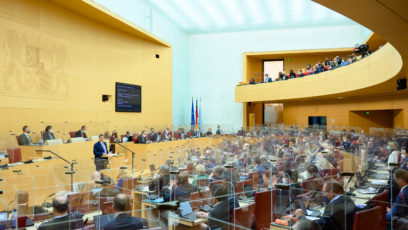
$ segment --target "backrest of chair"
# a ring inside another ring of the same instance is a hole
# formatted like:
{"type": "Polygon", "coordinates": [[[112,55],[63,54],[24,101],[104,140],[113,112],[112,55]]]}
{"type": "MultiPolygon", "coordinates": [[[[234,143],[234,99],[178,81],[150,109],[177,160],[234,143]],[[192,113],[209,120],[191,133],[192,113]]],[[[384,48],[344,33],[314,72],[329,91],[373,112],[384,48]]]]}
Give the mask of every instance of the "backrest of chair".
{"type": "Polygon", "coordinates": [[[194,193],[190,193],[190,204],[193,210],[198,210],[202,204],[202,202],[200,200],[200,194],[197,192],[192,192],[194,193]]]}
{"type": "Polygon", "coordinates": [[[174,137],[176,140],[180,138],[179,135],[179,133],[178,132],[174,132],[174,137]]]}
{"type": "Polygon", "coordinates": [[[70,138],[74,138],[76,133],[76,131],[71,131],[69,132],[70,138]]]}
{"type": "Polygon", "coordinates": [[[9,161],[10,165],[12,163],[14,163],[22,161],[21,149],[19,148],[10,148],[12,149],[7,149],[9,161]]]}
{"type": "Polygon", "coordinates": [[[217,184],[221,184],[225,185],[226,183],[226,181],[224,180],[217,180],[219,181],[214,181],[210,182],[209,188],[212,189],[213,186],[217,184]]]}
{"type": "Polygon", "coordinates": [[[190,175],[194,173],[194,164],[187,164],[188,175],[189,173],[190,175]]]}
{"type": "Polygon", "coordinates": [[[19,142],[20,135],[16,135],[17,143],[19,145],[21,145],[20,140],[19,142]]]}
{"type": "Polygon", "coordinates": [[[17,228],[20,229],[25,229],[26,225],[26,222],[28,218],[27,216],[19,216],[17,219],[17,228]]]}
{"type": "MultiPolygon", "coordinates": [[[[255,194],[255,201],[256,205],[255,210],[255,229],[259,230],[264,229],[269,227],[271,222],[271,208],[272,194],[273,196],[272,190],[265,190],[267,191],[257,192],[255,194]]],[[[275,199],[276,201],[276,196],[275,199]]]]}
{"type": "Polygon", "coordinates": [[[209,185],[209,180],[207,179],[200,179],[196,181],[198,187],[208,187],[209,185]]]}
{"type": "Polygon", "coordinates": [[[106,201],[108,202],[101,203],[102,216],[103,215],[114,213],[113,204],[113,202],[111,201],[106,201]]]}
{"type": "Polygon", "coordinates": [[[123,141],[123,137],[127,136],[125,135],[120,135],[120,139],[122,143],[123,141]]]}
{"type": "Polygon", "coordinates": [[[322,179],[320,178],[310,178],[312,179],[307,179],[302,181],[302,186],[305,191],[305,192],[314,191],[320,191],[322,186],[322,179]]]}
{"type": "Polygon", "coordinates": [[[362,230],[366,229],[375,230],[383,230],[383,226],[381,226],[381,220],[382,214],[381,207],[377,206],[377,207],[366,210],[360,211],[361,212],[356,212],[354,217],[353,230],[362,230]]]}
{"type": "Polygon", "coordinates": [[[230,229],[236,229],[234,230],[241,229],[251,229],[254,222],[255,216],[255,209],[256,203],[253,203],[249,205],[244,207],[235,208],[232,214],[230,222],[231,223],[235,225],[235,227],[230,226],[230,229]]]}
{"type": "Polygon", "coordinates": [[[45,213],[34,214],[33,220],[34,222],[48,220],[46,219],[52,218],[52,214],[47,212],[45,213]]]}
{"type": "Polygon", "coordinates": [[[249,178],[252,182],[252,186],[253,188],[257,188],[259,183],[259,171],[254,171],[256,172],[253,172],[249,174],[249,178]]]}
{"type": "Polygon", "coordinates": [[[131,194],[131,190],[135,189],[137,187],[138,183],[138,178],[127,178],[129,179],[125,179],[124,178],[122,187],[123,189],[123,193],[130,195],[131,194]]]}
{"type": "Polygon", "coordinates": [[[67,195],[69,202],[69,210],[70,212],[73,211],[77,210],[80,206],[81,204],[81,193],[72,193],[74,194],[69,194],[67,195]]]}
{"type": "Polygon", "coordinates": [[[383,192],[373,197],[373,208],[378,207],[382,208],[381,209],[382,214],[381,215],[381,226],[383,226],[383,228],[381,229],[385,230],[386,228],[386,222],[385,218],[387,205],[390,204],[386,201],[388,201],[389,194],[389,190],[384,190],[383,192]]]}

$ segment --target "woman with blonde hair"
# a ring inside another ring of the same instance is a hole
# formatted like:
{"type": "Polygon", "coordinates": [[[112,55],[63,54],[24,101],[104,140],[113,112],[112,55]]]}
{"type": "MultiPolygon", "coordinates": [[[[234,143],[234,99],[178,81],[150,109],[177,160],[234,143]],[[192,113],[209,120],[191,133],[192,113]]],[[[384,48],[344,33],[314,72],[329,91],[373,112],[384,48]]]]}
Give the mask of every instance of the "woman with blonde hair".
{"type": "Polygon", "coordinates": [[[208,179],[209,176],[205,173],[205,169],[204,165],[200,164],[195,167],[196,175],[192,183],[195,186],[197,186],[197,180],[206,179],[208,179]]]}
{"type": "Polygon", "coordinates": [[[129,173],[127,169],[128,168],[122,167],[118,170],[116,178],[117,182],[116,186],[115,184],[115,189],[117,189],[121,191],[122,190],[123,182],[125,179],[129,179],[130,177],[129,173]]]}

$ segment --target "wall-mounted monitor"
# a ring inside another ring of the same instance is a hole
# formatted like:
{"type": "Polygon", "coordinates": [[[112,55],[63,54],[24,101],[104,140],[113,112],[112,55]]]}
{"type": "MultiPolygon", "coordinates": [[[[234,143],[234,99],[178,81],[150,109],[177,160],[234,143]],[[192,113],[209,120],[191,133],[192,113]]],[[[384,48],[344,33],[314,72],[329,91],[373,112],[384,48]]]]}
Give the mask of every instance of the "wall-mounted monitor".
{"type": "Polygon", "coordinates": [[[118,112],[141,112],[141,101],[142,103],[141,96],[141,86],[139,85],[135,85],[123,83],[116,82],[116,88],[115,107],[115,111],[118,112]]]}

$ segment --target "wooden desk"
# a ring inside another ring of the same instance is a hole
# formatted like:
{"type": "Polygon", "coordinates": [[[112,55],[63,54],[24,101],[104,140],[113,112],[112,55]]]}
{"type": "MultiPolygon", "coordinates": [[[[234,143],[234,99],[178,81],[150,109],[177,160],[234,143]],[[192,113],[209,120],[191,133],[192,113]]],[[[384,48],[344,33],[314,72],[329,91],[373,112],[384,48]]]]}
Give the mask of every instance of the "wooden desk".
{"type": "MultiPolygon", "coordinates": [[[[212,148],[212,146],[221,143],[222,139],[214,137],[203,137],[201,138],[197,138],[181,140],[177,140],[165,142],[152,143],[148,144],[135,144],[132,142],[123,143],[121,144],[135,153],[135,169],[140,170],[145,169],[149,169],[149,164],[154,164],[157,168],[160,164],[164,164],[173,151],[173,158],[176,163],[179,157],[185,161],[187,154],[185,150],[189,150],[199,148],[203,152],[206,147],[212,148]]],[[[130,166],[132,159],[132,154],[121,146],[117,145],[115,147],[117,152],[124,153],[127,158],[130,166]]]]}
{"type": "Polygon", "coordinates": [[[273,223],[271,223],[270,228],[270,230],[284,230],[293,229],[293,226],[288,226],[280,225],[273,223]]]}

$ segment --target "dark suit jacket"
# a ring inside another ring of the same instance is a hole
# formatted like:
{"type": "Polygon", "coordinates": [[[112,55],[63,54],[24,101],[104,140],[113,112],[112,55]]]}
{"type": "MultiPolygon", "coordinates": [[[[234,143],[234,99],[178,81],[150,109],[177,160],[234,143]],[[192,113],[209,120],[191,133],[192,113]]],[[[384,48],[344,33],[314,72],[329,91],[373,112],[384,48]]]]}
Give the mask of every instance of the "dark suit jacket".
{"type": "Polygon", "coordinates": [[[326,205],[323,215],[325,217],[319,218],[318,222],[322,229],[323,230],[352,230],[353,226],[354,216],[356,208],[355,203],[348,196],[347,198],[343,195],[326,205]]]}
{"type": "Polygon", "coordinates": [[[143,227],[143,225],[139,218],[129,216],[128,214],[122,213],[124,214],[119,214],[115,220],[109,223],[102,227],[105,230],[131,230],[142,229],[143,227]]]}
{"type": "Polygon", "coordinates": [[[49,133],[45,132],[44,131],[42,139],[45,141],[48,140],[54,140],[55,138],[53,133],[49,133]]]}
{"type": "Polygon", "coordinates": [[[196,137],[202,137],[203,136],[201,132],[195,131],[194,132],[193,136],[196,137]]]}
{"type": "MultiPolygon", "coordinates": [[[[97,156],[98,158],[102,156],[104,152],[104,150],[100,142],[98,140],[98,142],[94,144],[93,152],[96,158],[97,156]]],[[[103,142],[104,145],[106,149],[106,151],[109,151],[109,148],[108,150],[106,142],[103,142]]]]}
{"type": "Polygon", "coordinates": [[[83,222],[82,218],[83,214],[78,212],[73,213],[60,218],[55,218],[55,217],[50,220],[43,223],[39,226],[38,230],[65,230],[74,229],[82,227],[84,222],[83,222]]]}
{"type": "Polygon", "coordinates": [[[31,139],[29,139],[24,133],[20,135],[19,138],[19,144],[22,145],[32,145],[32,143],[31,139]]]}
{"type": "Polygon", "coordinates": [[[166,175],[161,176],[157,179],[152,180],[149,185],[149,191],[155,192],[155,194],[158,194],[163,195],[164,193],[163,187],[168,185],[170,181],[170,174],[166,174],[166,175]]]}
{"type": "Polygon", "coordinates": [[[75,133],[75,137],[80,137],[87,138],[87,136],[85,132],[82,137],[82,133],[81,130],[79,130],[75,133]]]}
{"type": "Polygon", "coordinates": [[[219,226],[217,227],[221,227],[223,230],[227,230],[229,229],[227,224],[223,223],[224,222],[229,222],[232,215],[233,209],[239,207],[239,202],[233,197],[229,197],[229,198],[215,205],[213,209],[210,211],[208,221],[209,219],[209,227],[213,228],[219,226]]]}
{"type": "Polygon", "coordinates": [[[190,201],[190,194],[198,191],[197,187],[190,184],[185,184],[182,186],[176,187],[173,192],[168,190],[164,195],[164,199],[165,201],[169,201],[171,196],[171,200],[177,200],[180,202],[190,201]]]}
{"type": "Polygon", "coordinates": [[[146,137],[143,137],[143,135],[140,135],[138,138],[138,143],[146,143],[146,137]]]}
{"type": "Polygon", "coordinates": [[[148,134],[149,138],[149,141],[156,142],[157,140],[157,134],[155,133],[150,133],[148,134]]]}
{"type": "Polygon", "coordinates": [[[217,129],[216,131],[216,135],[222,135],[223,131],[222,133],[222,130],[217,129]]]}

